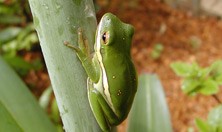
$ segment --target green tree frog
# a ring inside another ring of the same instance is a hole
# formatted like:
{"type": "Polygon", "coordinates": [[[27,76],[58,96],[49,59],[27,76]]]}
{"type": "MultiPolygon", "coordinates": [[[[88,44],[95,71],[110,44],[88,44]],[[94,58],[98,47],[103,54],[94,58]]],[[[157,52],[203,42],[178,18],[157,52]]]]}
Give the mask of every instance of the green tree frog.
{"type": "Polygon", "coordinates": [[[88,92],[88,97],[92,111],[99,125],[103,131],[108,131],[113,126],[120,124],[127,116],[130,110],[135,94],[137,90],[137,76],[135,68],[133,63],[131,59],[130,50],[132,38],[134,31],[133,27],[130,25],[122,22],[114,15],[110,13],[106,13],[102,18],[99,24],[96,32],[95,43],[94,48],[95,52],[93,57],[91,57],[89,50],[87,41],[83,40],[82,30],[78,30],[78,47],[74,46],[67,42],[64,42],[65,45],[69,47],[75,51],[83,66],[88,76],[87,82],[88,92]]]}

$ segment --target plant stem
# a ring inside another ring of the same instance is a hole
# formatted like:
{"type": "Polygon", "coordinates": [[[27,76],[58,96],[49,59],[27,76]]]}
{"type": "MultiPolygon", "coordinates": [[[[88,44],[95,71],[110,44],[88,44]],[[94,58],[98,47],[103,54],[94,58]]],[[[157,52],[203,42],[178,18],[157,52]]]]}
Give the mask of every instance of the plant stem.
{"type": "Polygon", "coordinates": [[[220,105],[222,103],[219,98],[218,98],[216,94],[212,95],[212,96],[220,105]]]}
{"type": "Polygon", "coordinates": [[[76,46],[78,45],[77,36],[77,29],[79,28],[83,29],[84,38],[88,40],[91,50],[93,46],[96,27],[96,21],[94,8],[92,0],[29,0],[30,5],[35,25],[38,35],[40,42],[41,47],[49,74],[52,86],[58,105],[60,113],[64,126],[65,131],[72,132],[96,132],[101,131],[94,117],[90,107],[87,95],[87,87],[86,83],[87,77],[85,72],[82,66],[75,53],[71,49],[64,46],[64,41],[67,41],[76,46]]]}

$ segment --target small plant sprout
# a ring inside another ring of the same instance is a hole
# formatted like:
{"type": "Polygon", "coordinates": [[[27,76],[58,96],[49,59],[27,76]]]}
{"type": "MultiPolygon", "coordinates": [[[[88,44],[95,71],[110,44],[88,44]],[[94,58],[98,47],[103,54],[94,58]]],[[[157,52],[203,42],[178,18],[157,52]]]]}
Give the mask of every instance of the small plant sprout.
{"type": "Polygon", "coordinates": [[[209,113],[206,121],[202,121],[204,120],[197,118],[196,120],[195,118],[195,123],[197,127],[200,132],[221,132],[222,130],[222,105],[220,105],[212,109],[209,113]]]}
{"type": "Polygon", "coordinates": [[[164,46],[160,43],[156,43],[158,44],[155,44],[152,51],[151,52],[151,56],[154,60],[159,59],[164,49],[164,46]]]}
{"type": "Polygon", "coordinates": [[[202,42],[200,38],[196,36],[191,36],[188,41],[189,45],[191,45],[194,50],[197,49],[201,46],[202,42]]]}

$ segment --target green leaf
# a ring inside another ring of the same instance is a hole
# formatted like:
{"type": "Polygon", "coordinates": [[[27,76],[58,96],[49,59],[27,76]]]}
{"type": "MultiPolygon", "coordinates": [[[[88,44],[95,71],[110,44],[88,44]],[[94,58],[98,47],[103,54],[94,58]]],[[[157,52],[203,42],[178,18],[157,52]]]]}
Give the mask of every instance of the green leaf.
{"type": "Polygon", "coordinates": [[[213,74],[222,74],[222,61],[220,60],[216,61],[209,67],[212,69],[213,74]]]}
{"type": "Polygon", "coordinates": [[[19,124],[17,124],[16,120],[13,118],[11,114],[2,103],[0,99],[0,118],[1,116],[0,125],[0,132],[8,131],[9,132],[22,132],[22,128],[20,128],[19,124]]]}
{"type": "MultiPolygon", "coordinates": [[[[17,11],[18,13],[18,8],[16,6],[16,4],[13,4],[13,6],[11,6],[4,4],[0,4],[0,14],[9,15],[11,15],[15,13],[17,9],[17,11]]],[[[0,18],[4,18],[1,16],[0,18]]],[[[14,2],[13,1],[13,3],[14,3],[14,2]]],[[[1,22],[1,19],[0,20],[1,22]]]]}
{"type": "Polygon", "coordinates": [[[22,50],[23,49],[30,50],[33,44],[38,42],[38,38],[36,33],[30,33],[29,35],[25,36],[25,38],[23,40],[19,41],[18,42],[17,50],[22,50]]]}
{"type": "Polygon", "coordinates": [[[21,75],[22,75],[22,76],[27,74],[29,70],[33,69],[32,63],[31,65],[30,63],[26,61],[22,58],[18,56],[11,57],[9,56],[4,56],[4,60],[9,64],[21,75]]]}
{"type": "Polygon", "coordinates": [[[129,118],[128,122],[129,120],[127,131],[130,132],[173,132],[170,120],[170,116],[169,112],[163,89],[159,80],[157,76],[153,75],[144,74],[139,77],[139,85],[138,90],[136,94],[132,108],[130,112],[129,118]]]}
{"type": "Polygon", "coordinates": [[[218,130],[214,132],[222,132],[222,105],[220,105],[211,110],[208,116],[208,119],[207,120],[210,125],[215,129],[213,130],[218,130]]]}
{"type": "Polygon", "coordinates": [[[194,132],[194,128],[190,127],[188,127],[187,132],[194,132]]]}
{"type": "Polygon", "coordinates": [[[4,18],[5,19],[0,19],[0,23],[3,24],[19,24],[23,22],[24,22],[24,18],[23,20],[21,16],[10,15],[6,14],[7,15],[1,15],[0,13],[0,18],[4,18]]]}
{"type": "Polygon", "coordinates": [[[19,34],[17,38],[17,44],[18,42],[17,49],[19,50],[23,49],[30,50],[30,49],[32,45],[33,44],[37,42],[38,42],[38,38],[36,33],[34,32],[32,31],[34,31],[34,27],[33,23],[29,24],[28,24],[19,34]]]}
{"type": "Polygon", "coordinates": [[[154,50],[151,52],[151,55],[152,59],[158,59],[160,56],[161,54],[162,53],[154,50]]]}
{"type": "MultiPolygon", "coordinates": [[[[28,24],[25,28],[21,29],[21,31],[16,34],[15,34],[9,38],[8,37],[6,42],[5,38],[6,39],[5,37],[3,42],[5,42],[3,46],[2,45],[2,49],[6,55],[7,52],[7,54],[11,54],[15,53],[19,50],[24,50],[22,49],[30,50],[32,45],[38,42],[38,38],[36,33],[32,31],[34,31],[34,26],[31,22],[31,24],[28,24]]],[[[7,30],[8,32],[6,32],[7,33],[10,32],[7,30]]],[[[4,34],[5,32],[3,32],[4,34]]]]}
{"type": "Polygon", "coordinates": [[[5,63],[1,57],[0,58],[0,110],[0,114],[6,116],[0,116],[1,117],[0,124],[0,130],[3,132],[11,131],[7,127],[7,126],[15,130],[19,130],[27,132],[55,132],[56,130],[55,126],[52,124],[46,114],[38,104],[36,100],[22,81],[10,67],[5,63]]]}
{"type": "Polygon", "coordinates": [[[210,132],[212,130],[210,125],[207,123],[209,122],[203,121],[202,120],[197,118],[196,120],[195,118],[195,123],[199,131],[200,132],[210,132]]]}
{"type": "Polygon", "coordinates": [[[51,107],[51,118],[52,118],[54,122],[59,123],[60,119],[60,116],[58,106],[56,101],[54,97],[51,107]]]}
{"type": "Polygon", "coordinates": [[[199,68],[197,76],[198,79],[202,81],[202,80],[206,80],[206,79],[209,75],[212,69],[210,68],[202,68],[204,69],[199,68]]]}
{"type": "Polygon", "coordinates": [[[218,88],[217,82],[211,79],[209,79],[205,81],[204,80],[203,84],[202,84],[200,89],[199,92],[205,95],[209,95],[216,94],[219,90],[219,86],[218,88]]]}
{"type": "Polygon", "coordinates": [[[189,78],[187,79],[185,79],[182,84],[182,87],[181,87],[184,93],[189,95],[193,95],[197,93],[195,92],[198,91],[199,87],[201,83],[202,82],[200,82],[197,80],[195,80],[191,78],[192,79],[189,78]]]}
{"type": "Polygon", "coordinates": [[[42,108],[46,110],[50,102],[50,98],[52,93],[52,87],[51,86],[47,88],[42,94],[39,99],[39,103],[42,108]]]}
{"type": "Polygon", "coordinates": [[[215,76],[215,81],[220,85],[222,85],[222,74],[220,76],[219,74],[216,78],[215,76]]]}
{"type": "Polygon", "coordinates": [[[18,27],[10,27],[5,29],[1,31],[0,32],[0,46],[4,43],[8,41],[13,39],[14,38],[20,33],[22,29],[18,27]]]}
{"type": "Polygon", "coordinates": [[[86,85],[87,76],[79,60],[76,55],[71,49],[64,46],[64,41],[67,41],[76,46],[77,46],[78,42],[77,38],[78,36],[77,31],[80,27],[83,31],[84,39],[88,39],[87,40],[90,45],[89,48],[92,50],[94,42],[96,30],[96,19],[92,0],[66,0],[64,3],[64,0],[29,0],[34,22],[38,35],[40,42],[41,47],[49,74],[50,74],[50,78],[56,98],[62,119],[65,131],[75,132],[96,132],[101,131],[92,112],[89,103],[87,95],[87,83],[86,85]]]}
{"type": "Polygon", "coordinates": [[[192,65],[191,65],[184,63],[180,62],[174,62],[176,63],[172,63],[171,66],[171,67],[175,73],[179,76],[183,77],[187,77],[191,75],[190,74],[192,71],[193,70],[192,65]]]}
{"type": "Polygon", "coordinates": [[[162,52],[164,48],[162,44],[158,43],[159,44],[155,44],[154,49],[157,51],[162,52]]]}
{"type": "Polygon", "coordinates": [[[211,73],[210,73],[213,79],[220,85],[222,85],[222,61],[216,61],[209,67],[212,69],[211,73]]]}

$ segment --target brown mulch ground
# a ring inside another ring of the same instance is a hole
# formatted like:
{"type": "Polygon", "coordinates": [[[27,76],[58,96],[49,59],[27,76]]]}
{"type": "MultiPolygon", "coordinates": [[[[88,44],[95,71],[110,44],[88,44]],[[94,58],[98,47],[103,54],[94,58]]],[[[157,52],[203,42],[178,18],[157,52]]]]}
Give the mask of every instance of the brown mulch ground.
{"type": "Polygon", "coordinates": [[[202,66],[207,66],[214,61],[222,58],[222,51],[221,53],[222,45],[222,21],[220,21],[215,18],[211,18],[203,16],[196,17],[188,13],[176,10],[160,2],[153,0],[145,0],[147,1],[140,0],[137,2],[133,2],[113,0],[110,4],[101,14],[105,12],[111,12],[115,14],[124,21],[135,26],[135,32],[132,51],[132,55],[137,69],[139,73],[143,72],[156,73],[160,78],[165,89],[166,96],[171,114],[172,125],[175,132],[185,132],[190,127],[194,127],[194,119],[198,117],[205,119],[210,109],[218,104],[212,97],[199,95],[195,97],[189,97],[182,93],[180,78],[174,74],[170,67],[170,63],[177,61],[191,62],[196,61],[202,66]],[[152,50],[155,44],[160,43],[164,45],[164,50],[161,56],[158,60],[153,60],[150,56],[152,50]],[[194,37],[201,41],[199,48],[195,49],[191,46],[190,41],[194,37]]]}
{"type": "MultiPolygon", "coordinates": [[[[198,117],[205,119],[210,109],[218,104],[212,97],[199,95],[194,97],[189,97],[183,94],[180,88],[180,78],[174,74],[170,67],[170,63],[177,61],[191,62],[196,61],[202,66],[207,66],[214,61],[222,58],[222,51],[221,53],[222,45],[222,21],[220,21],[215,18],[203,17],[195,17],[184,12],[173,9],[162,3],[154,0],[138,0],[138,2],[129,2],[125,0],[120,1],[118,0],[112,0],[107,7],[103,9],[98,13],[100,17],[106,12],[111,12],[115,14],[124,21],[135,26],[135,33],[133,41],[132,54],[137,70],[141,73],[143,72],[156,73],[160,78],[164,87],[169,108],[174,131],[177,132],[185,132],[190,127],[194,127],[194,119],[198,117]],[[162,43],[165,49],[158,60],[154,60],[149,56],[155,44],[162,43]],[[195,49],[189,44],[192,37],[198,38],[201,42],[199,48],[195,49]]],[[[26,79],[26,82],[31,85],[34,85],[41,90],[37,91],[33,90],[38,97],[44,89],[49,85],[48,76],[43,70],[39,72],[31,72],[27,78],[34,78],[30,80],[26,79]]]]}

